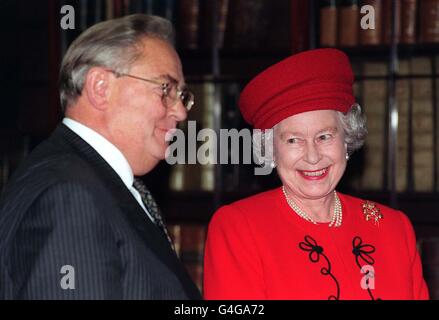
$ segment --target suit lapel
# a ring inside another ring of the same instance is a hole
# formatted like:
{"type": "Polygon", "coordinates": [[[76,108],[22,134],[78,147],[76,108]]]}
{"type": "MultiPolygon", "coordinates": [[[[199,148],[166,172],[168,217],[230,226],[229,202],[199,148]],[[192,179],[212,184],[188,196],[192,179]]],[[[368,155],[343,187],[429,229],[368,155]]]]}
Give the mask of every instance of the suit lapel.
{"type": "Polygon", "coordinates": [[[110,191],[113,196],[117,201],[119,207],[130,224],[136,231],[139,236],[158,258],[173,271],[183,284],[187,292],[190,297],[199,297],[199,292],[185,270],[169,244],[168,240],[152,221],[151,221],[117,174],[111,167],[94,149],[75,133],[63,124],[60,124],[54,133],[54,136],[59,136],[66,140],[86,162],[92,166],[110,191]]]}

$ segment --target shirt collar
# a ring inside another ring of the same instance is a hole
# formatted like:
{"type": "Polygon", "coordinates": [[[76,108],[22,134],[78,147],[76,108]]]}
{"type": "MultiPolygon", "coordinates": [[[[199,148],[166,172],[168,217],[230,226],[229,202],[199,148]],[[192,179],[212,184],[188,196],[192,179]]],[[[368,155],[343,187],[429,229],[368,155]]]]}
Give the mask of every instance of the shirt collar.
{"type": "Polygon", "coordinates": [[[65,117],[62,121],[62,123],[72,130],[91,146],[113,169],[119,176],[128,189],[132,187],[134,179],[132,170],[127,160],[120,150],[100,134],[88,127],[72,119],[65,117]]]}

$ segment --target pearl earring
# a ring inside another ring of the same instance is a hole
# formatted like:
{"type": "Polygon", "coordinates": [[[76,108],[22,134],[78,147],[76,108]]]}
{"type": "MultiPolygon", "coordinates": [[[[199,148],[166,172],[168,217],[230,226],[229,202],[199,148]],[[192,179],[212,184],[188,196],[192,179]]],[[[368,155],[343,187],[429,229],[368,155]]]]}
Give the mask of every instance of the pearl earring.
{"type": "Polygon", "coordinates": [[[270,167],[274,169],[276,166],[276,164],[274,160],[270,163],[270,167]]]}
{"type": "Polygon", "coordinates": [[[348,153],[347,152],[345,156],[346,160],[349,160],[350,157],[348,153]]]}

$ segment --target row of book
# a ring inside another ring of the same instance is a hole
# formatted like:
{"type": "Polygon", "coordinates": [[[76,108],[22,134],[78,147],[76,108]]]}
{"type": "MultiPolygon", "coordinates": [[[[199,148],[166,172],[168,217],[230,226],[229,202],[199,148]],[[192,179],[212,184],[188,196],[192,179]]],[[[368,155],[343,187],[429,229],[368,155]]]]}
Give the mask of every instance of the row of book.
{"type": "Polygon", "coordinates": [[[410,44],[419,43],[439,43],[439,0],[364,0],[360,1],[356,0],[343,1],[333,0],[323,0],[323,4],[320,8],[320,46],[328,46],[351,47],[362,45],[373,45],[390,44],[392,41],[392,33],[393,19],[395,19],[396,29],[393,35],[396,43],[410,44]],[[366,15],[369,11],[361,12],[361,8],[367,5],[374,7],[374,29],[363,29],[360,22],[363,17],[367,23],[366,15]]]}
{"type": "Polygon", "coordinates": [[[76,17],[79,22],[79,27],[82,31],[84,30],[93,24],[103,21],[135,13],[139,13],[152,14],[162,16],[172,21],[174,20],[175,4],[176,0],[105,0],[95,0],[91,1],[87,0],[64,0],[61,5],[71,5],[75,9],[76,17]]]}
{"type": "Polygon", "coordinates": [[[289,0],[280,0],[273,2],[261,0],[211,0],[207,1],[197,0],[96,0],[92,1],[82,0],[64,0],[62,4],[74,6],[80,28],[75,32],[71,32],[70,41],[89,26],[101,21],[136,13],[141,13],[158,15],[166,18],[174,24],[177,35],[178,46],[183,49],[212,48],[215,44],[219,49],[226,45],[230,48],[258,48],[266,45],[268,40],[270,47],[289,48],[289,27],[285,27],[289,24],[289,0]]]}
{"type": "Polygon", "coordinates": [[[173,241],[175,250],[177,254],[187,270],[189,274],[197,286],[202,292],[203,280],[203,269],[204,247],[207,229],[206,225],[200,224],[168,224],[168,230],[173,241]]]}
{"type": "MultiPolygon", "coordinates": [[[[396,188],[398,192],[411,191],[432,192],[437,191],[437,180],[438,152],[434,142],[438,137],[434,106],[438,104],[437,97],[435,93],[439,88],[433,78],[433,72],[437,75],[439,70],[432,70],[432,58],[415,58],[399,61],[399,74],[404,75],[415,74],[420,76],[397,79],[396,84],[396,101],[398,113],[398,120],[396,166],[396,188]]],[[[357,92],[361,92],[363,106],[366,113],[369,133],[364,148],[364,161],[362,173],[356,181],[355,188],[359,190],[385,190],[384,182],[386,174],[390,180],[390,172],[385,164],[386,150],[388,135],[386,125],[386,117],[388,101],[387,96],[387,79],[367,79],[355,85],[357,92]]],[[[379,62],[368,62],[363,64],[364,75],[386,77],[388,73],[386,64],[379,62]]]]}
{"type": "MultiPolygon", "coordinates": [[[[80,22],[80,31],[100,21],[135,13],[144,13],[162,16],[172,21],[176,29],[179,48],[186,49],[213,48],[212,46],[231,49],[254,49],[269,48],[273,50],[289,48],[292,40],[290,33],[298,16],[291,10],[298,10],[293,3],[298,0],[280,0],[273,2],[261,0],[218,0],[212,1],[190,0],[65,0],[64,3],[75,6],[80,22]]],[[[318,2],[320,13],[320,46],[330,46],[351,47],[361,45],[378,45],[391,43],[393,18],[397,28],[394,35],[396,42],[409,44],[420,43],[439,43],[439,0],[361,0],[323,0],[318,2]],[[366,13],[361,13],[361,8],[367,5],[374,7],[374,29],[363,29],[360,22],[366,13]]],[[[310,25],[304,31],[309,32],[310,25]]]]}

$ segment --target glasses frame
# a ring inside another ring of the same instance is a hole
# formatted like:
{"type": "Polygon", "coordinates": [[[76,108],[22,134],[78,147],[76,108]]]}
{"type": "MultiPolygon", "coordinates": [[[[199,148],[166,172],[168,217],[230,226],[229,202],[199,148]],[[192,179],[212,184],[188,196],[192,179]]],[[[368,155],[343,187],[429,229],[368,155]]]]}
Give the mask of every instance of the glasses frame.
{"type": "Polygon", "coordinates": [[[162,96],[162,102],[167,108],[175,105],[179,100],[183,105],[187,111],[191,110],[194,104],[194,94],[190,91],[185,88],[179,88],[176,84],[168,82],[164,82],[157,80],[140,77],[126,73],[123,73],[112,70],[108,70],[111,72],[117,77],[128,77],[139,80],[158,85],[161,87],[163,93],[162,96]],[[176,95],[173,99],[169,94],[170,92],[170,88],[173,84],[176,88],[176,95]],[[189,95],[189,101],[186,106],[183,102],[182,97],[185,93],[189,95]],[[170,97],[173,101],[171,105],[165,102],[166,97],[170,97]]]}

